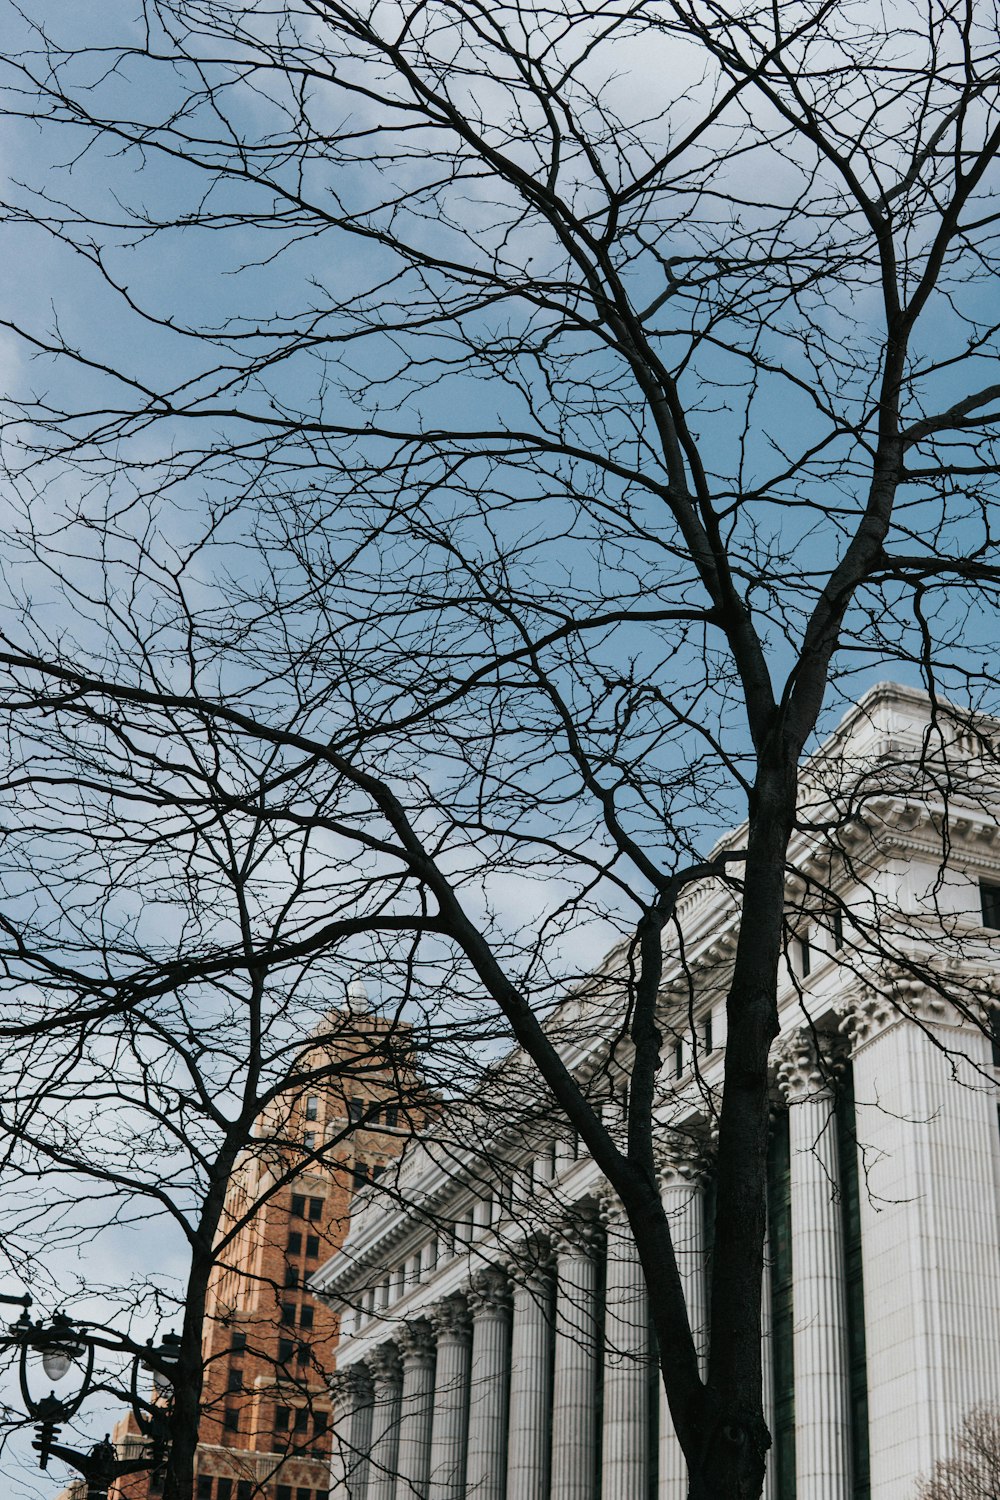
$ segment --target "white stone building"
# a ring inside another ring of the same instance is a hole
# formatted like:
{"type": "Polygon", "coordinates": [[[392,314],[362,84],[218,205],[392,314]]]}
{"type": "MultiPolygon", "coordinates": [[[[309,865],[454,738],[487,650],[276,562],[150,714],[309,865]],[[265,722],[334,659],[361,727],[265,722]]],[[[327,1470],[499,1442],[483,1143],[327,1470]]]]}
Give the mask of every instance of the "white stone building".
{"type": "MultiPolygon", "coordinates": [[[[763,1295],[767,1410],[774,1440],[766,1492],[771,1500],[912,1500],[919,1475],[949,1449],[957,1422],[974,1403],[1000,1400],[1000,1056],[989,1025],[1000,923],[997,744],[969,722],[936,720],[921,693],[882,684],[864,697],[803,775],[803,831],[789,885],[789,956],[781,993],[782,1034],[774,1050],[774,1124],[769,1195],[769,1255],[763,1295]]],[[[407,1158],[395,1207],[382,1192],[359,1202],[344,1249],[315,1276],[313,1285],[343,1312],[336,1384],[341,1457],[333,1492],[343,1500],[684,1500],[685,1470],[651,1357],[644,1289],[629,1238],[594,1166],[563,1133],[538,1126],[497,1132],[493,1153],[436,1151],[430,1138],[407,1158]]],[[[675,965],[663,1001],[663,1184],[696,1331],[704,1324],[712,1222],[711,1113],[725,1044],[723,1003],[736,923],[733,902],[715,886],[686,894],[682,916],[687,969],[675,965]]],[[[609,1119],[619,1106],[607,1064],[607,1004],[576,994],[563,1006],[567,1056],[580,1077],[610,1078],[609,1119]]],[[[610,954],[601,977],[611,991],[622,954],[610,954]]]]}

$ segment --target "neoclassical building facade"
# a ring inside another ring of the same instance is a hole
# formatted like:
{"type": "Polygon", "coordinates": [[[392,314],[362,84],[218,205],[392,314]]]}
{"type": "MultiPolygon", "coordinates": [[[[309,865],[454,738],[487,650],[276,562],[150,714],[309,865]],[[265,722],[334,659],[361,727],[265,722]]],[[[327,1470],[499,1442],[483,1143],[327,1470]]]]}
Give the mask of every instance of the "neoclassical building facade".
{"type": "MultiPolygon", "coordinates": [[[[950,1452],[957,1423],[976,1403],[1000,1401],[1000,1098],[993,976],[1000,939],[1000,850],[996,728],[933,713],[922,694],[883,683],[869,692],[803,772],[804,818],[788,886],[789,938],[781,995],[782,1030],[773,1052],[773,1124],[769,1166],[767,1266],[762,1294],[766,1409],[773,1438],[767,1500],[911,1500],[934,1460],[950,1452]]],[[[341,1317],[334,1391],[336,1452],[331,1495],[345,1500],[684,1500],[687,1472],[658,1380],[642,1275],[623,1217],[597,1170],[568,1131],[517,1111],[517,1128],[497,1127],[489,1153],[450,1132],[447,1150],[436,1149],[433,1131],[409,1154],[391,1190],[358,1199],[346,1242],[311,1281],[341,1317]]],[[[664,993],[660,1179],[696,1336],[704,1346],[713,1224],[713,1116],[725,1047],[725,992],[737,930],[736,904],[717,885],[693,888],[683,900],[684,965],[670,952],[664,993]]],[[[564,1054],[579,1077],[600,1080],[612,1129],[628,1075],[608,1063],[609,1003],[624,954],[609,954],[596,991],[568,996],[559,1022],[564,1054]]],[[[513,1056],[507,1074],[512,1089],[527,1073],[513,1056]]]]}

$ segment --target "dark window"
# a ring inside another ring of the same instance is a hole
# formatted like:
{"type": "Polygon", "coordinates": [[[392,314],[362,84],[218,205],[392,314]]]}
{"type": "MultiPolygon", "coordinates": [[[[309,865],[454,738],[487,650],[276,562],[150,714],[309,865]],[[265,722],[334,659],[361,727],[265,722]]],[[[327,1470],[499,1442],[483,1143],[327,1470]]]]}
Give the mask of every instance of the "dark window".
{"type": "Polygon", "coordinates": [[[385,1171],[385,1164],[376,1164],[372,1166],[371,1175],[371,1179],[373,1182],[378,1180],[382,1176],[385,1171]]]}
{"type": "Polygon", "coordinates": [[[321,1411],[315,1414],[313,1421],[313,1429],[316,1436],[321,1436],[326,1432],[328,1425],[328,1414],[321,1411]]]}
{"type": "Polygon", "coordinates": [[[702,1043],[702,1048],[705,1055],[711,1054],[713,1050],[713,1018],[710,1011],[703,1019],[701,1027],[702,1043]]]}
{"type": "Polygon", "coordinates": [[[310,1356],[310,1348],[308,1344],[300,1343],[297,1350],[296,1357],[297,1362],[300,1366],[304,1366],[309,1362],[310,1356]]]}
{"type": "Polygon", "coordinates": [[[329,1490],[316,1490],[315,1500],[329,1500],[329,1490]]]}
{"type": "Polygon", "coordinates": [[[318,1105],[319,1103],[318,1096],[308,1096],[306,1103],[305,1116],[307,1120],[314,1121],[318,1119],[318,1105]]]}
{"type": "Polygon", "coordinates": [[[283,1338],[279,1340],[278,1349],[278,1363],[285,1364],[292,1358],[295,1348],[293,1341],[289,1339],[283,1338]]]}
{"type": "Polygon", "coordinates": [[[314,1310],[312,1306],[308,1305],[303,1305],[300,1312],[299,1325],[302,1329],[308,1330],[313,1327],[314,1317],[314,1310]]]}
{"type": "Polygon", "coordinates": [[[810,944],[807,937],[800,937],[797,941],[800,974],[803,978],[808,977],[811,971],[811,951],[810,944]]]}
{"type": "Polygon", "coordinates": [[[277,1432],[287,1431],[290,1424],[290,1408],[283,1406],[275,1406],[274,1430],[277,1432]]]}
{"type": "Polygon", "coordinates": [[[199,1475],[197,1483],[197,1500],[212,1500],[213,1486],[213,1480],[212,1476],[206,1475],[199,1475]]]}
{"type": "Polygon", "coordinates": [[[316,1235],[308,1235],[306,1241],[305,1253],[307,1258],[314,1258],[319,1256],[319,1237],[316,1235]]]}
{"type": "Polygon", "coordinates": [[[320,1219],[322,1214],[324,1202],[323,1198],[312,1197],[309,1201],[309,1220],[316,1221],[320,1219]]]}
{"type": "Polygon", "coordinates": [[[228,1374],[227,1390],[232,1393],[243,1391],[243,1370],[239,1367],[231,1367],[228,1374]]]}
{"type": "Polygon", "coordinates": [[[681,1042],[676,1042],[673,1049],[674,1057],[674,1074],[676,1078],[680,1078],[683,1074],[683,1046],[681,1042]]]}
{"type": "Polygon", "coordinates": [[[288,1234],[287,1250],[289,1254],[294,1255],[300,1254],[302,1249],[302,1234],[298,1231],[293,1231],[288,1234]]]}
{"type": "Polygon", "coordinates": [[[220,1477],[217,1481],[216,1492],[217,1500],[231,1500],[232,1492],[232,1480],[227,1477],[220,1477]]]}
{"type": "Polygon", "coordinates": [[[285,1288],[293,1288],[297,1287],[299,1279],[299,1272],[297,1267],[293,1265],[286,1265],[284,1282],[285,1288]]]}
{"type": "Polygon", "coordinates": [[[980,894],[983,925],[988,928],[1000,930],[1000,885],[991,884],[985,881],[980,881],[980,894]]]}
{"type": "Polygon", "coordinates": [[[296,1308],[294,1304],[290,1303],[283,1303],[281,1307],[280,1321],[282,1325],[294,1327],[296,1322],[296,1308]]]}
{"type": "Polygon", "coordinates": [[[305,1150],[311,1151],[315,1149],[316,1145],[316,1133],[312,1131],[306,1131],[303,1137],[303,1146],[305,1150]]]}
{"type": "Polygon", "coordinates": [[[365,1101],[362,1097],[356,1096],[352,1096],[348,1105],[348,1117],[351,1122],[358,1122],[363,1118],[365,1111],[365,1101]]]}
{"type": "Polygon", "coordinates": [[[840,950],[843,946],[844,941],[843,920],[843,913],[839,910],[835,910],[832,915],[831,929],[832,933],[832,944],[835,951],[840,950]]]}
{"type": "Polygon", "coordinates": [[[293,1428],[295,1432],[301,1432],[307,1429],[308,1423],[308,1411],[304,1408],[297,1408],[295,1414],[293,1428]]]}
{"type": "Polygon", "coordinates": [[[247,1337],[246,1332],[233,1332],[231,1342],[231,1351],[234,1353],[241,1353],[246,1349],[247,1337]]]}
{"type": "Polygon", "coordinates": [[[224,1430],[231,1432],[235,1432],[239,1431],[239,1409],[226,1407],[224,1414],[224,1430]]]}
{"type": "Polygon", "coordinates": [[[352,1168],[352,1191],[357,1192],[367,1184],[369,1170],[368,1163],[360,1159],[356,1159],[352,1168]]]}
{"type": "Polygon", "coordinates": [[[237,1500],[253,1500],[253,1486],[251,1481],[247,1480],[239,1480],[237,1483],[237,1500]]]}
{"type": "Polygon", "coordinates": [[[293,1217],[305,1217],[305,1210],[306,1200],[304,1195],[293,1194],[291,1200],[291,1213],[293,1217]]]}
{"type": "Polygon", "coordinates": [[[384,1107],[383,1116],[385,1126],[392,1128],[396,1127],[398,1119],[398,1105],[387,1103],[384,1107]]]}
{"type": "Polygon", "coordinates": [[[277,1485],[276,1500],[292,1500],[292,1490],[291,1486],[285,1485],[277,1485]]]}
{"type": "Polygon", "coordinates": [[[298,1487],[296,1491],[296,1500],[312,1500],[312,1494],[310,1488],[298,1487]]]}

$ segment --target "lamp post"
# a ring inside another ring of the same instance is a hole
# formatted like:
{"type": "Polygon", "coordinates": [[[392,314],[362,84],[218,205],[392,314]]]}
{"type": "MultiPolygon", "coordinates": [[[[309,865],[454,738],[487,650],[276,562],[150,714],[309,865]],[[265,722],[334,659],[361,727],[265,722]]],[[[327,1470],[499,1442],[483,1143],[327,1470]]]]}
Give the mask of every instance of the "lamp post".
{"type": "Polygon", "coordinates": [[[131,1404],[140,1432],[148,1444],[147,1452],[136,1458],[119,1459],[109,1435],[84,1453],[57,1442],[61,1426],[75,1415],[92,1388],[96,1342],[85,1325],[75,1324],[59,1311],[47,1322],[32,1323],[26,1311],[31,1299],[0,1296],[1,1302],[22,1304],[26,1310],[10,1328],[9,1342],[20,1348],[19,1377],[21,1392],[29,1418],[37,1424],[32,1446],[39,1455],[39,1468],[44,1471],[52,1455],[78,1471],[85,1479],[87,1500],[106,1500],[111,1483],[125,1475],[158,1468],[164,1461],[168,1437],[168,1419],[164,1404],[172,1392],[170,1373],[178,1358],[180,1339],[168,1333],[159,1346],[149,1344],[133,1356],[131,1382],[131,1404]],[[76,1366],[80,1377],[77,1389],[62,1398],[51,1389],[46,1396],[34,1393],[28,1365],[32,1355],[40,1356],[42,1369],[47,1380],[57,1384],[76,1366]],[[155,1394],[161,1401],[145,1401],[138,1393],[139,1369],[152,1370],[155,1394]]]}

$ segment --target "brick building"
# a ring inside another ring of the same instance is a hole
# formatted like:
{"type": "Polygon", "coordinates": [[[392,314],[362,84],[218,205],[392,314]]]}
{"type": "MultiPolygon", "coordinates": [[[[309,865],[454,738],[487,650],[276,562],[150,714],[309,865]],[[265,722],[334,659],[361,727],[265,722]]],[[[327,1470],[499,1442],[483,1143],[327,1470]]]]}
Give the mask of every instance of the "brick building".
{"type": "MultiPolygon", "coordinates": [[[[211,1277],[204,1337],[205,1385],[195,1494],[198,1500],[326,1500],[330,1482],[330,1403],[328,1385],[338,1334],[338,1317],[305,1289],[309,1276],[337,1251],[348,1231],[353,1194],[367,1182],[378,1178],[398,1155],[415,1125],[413,1075],[400,1067],[401,1029],[369,1013],[350,1015],[339,1050],[340,1071],[333,1079],[278,1098],[261,1117],[253,1146],[243,1155],[229,1186],[220,1238],[236,1230],[211,1277]],[[327,1146],[328,1156],[309,1159],[327,1146]]],[[[145,1474],[124,1480],[111,1492],[116,1500],[156,1500],[163,1483],[145,1474]]],[[[123,1457],[142,1442],[131,1414],[120,1422],[113,1436],[123,1457]]],[[[325,1058],[311,1053],[302,1072],[322,1066],[325,1058]]],[[[354,985],[352,1002],[364,998],[363,986],[354,985]]]]}

